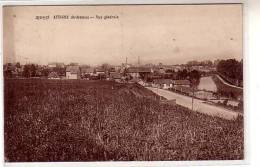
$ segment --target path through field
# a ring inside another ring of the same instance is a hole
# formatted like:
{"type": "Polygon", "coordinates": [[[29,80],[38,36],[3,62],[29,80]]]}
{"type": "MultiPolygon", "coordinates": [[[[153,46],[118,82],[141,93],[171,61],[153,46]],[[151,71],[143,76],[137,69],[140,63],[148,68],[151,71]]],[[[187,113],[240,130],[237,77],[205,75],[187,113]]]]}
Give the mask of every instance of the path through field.
{"type": "MultiPolygon", "coordinates": [[[[194,111],[195,111],[209,115],[220,117],[225,119],[230,120],[235,119],[238,115],[238,113],[224,108],[211,105],[204,103],[204,101],[196,99],[194,99],[194,103],[193,107],[194,111]]],[[[174,99],[176,99],[176,103],[180,105],[184,106],[190,109],[192,109],[192,98],[187,96],[182,95],[177,93],[172,92],[167,90],[159,89],[151,87],[146,87],[150,90],[159,95],[164,97],[169,100],[174,99]]]]}

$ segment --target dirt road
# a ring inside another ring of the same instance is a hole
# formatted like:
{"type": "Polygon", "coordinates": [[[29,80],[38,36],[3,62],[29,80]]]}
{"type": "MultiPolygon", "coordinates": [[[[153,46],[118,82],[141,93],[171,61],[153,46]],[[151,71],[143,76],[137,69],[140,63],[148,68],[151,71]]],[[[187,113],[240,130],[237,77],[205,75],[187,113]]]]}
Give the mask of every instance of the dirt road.
{"type": "Polygon", "coordinates": [[[241,87],[237,87],[239,86],[232,85],[228,83],[224,80],[218,75],[216,75],[220,80],[222,83],[231,87],[236,88],[242,90],[244,89],[241,87]]]}
{"type": "MultiPolygon", "coordinates": [[[[215,116],[230,120],[235,119],[238,115],[238,113],[221,107],[211,105],[204,103],[204,101],[196,99],[194,99],[193,108],[193,110],[201,113],[213,116],[215,116]]],[[[185,107],[192,109],[192,98],[187,96],[182,95],[177,93],[172,92],[167,90],[154,88],[152,87],[146,87],[150,90],[159,95],[164,97],[169,100],[174,99],[176,99],[176,103],[185,107]]]]}

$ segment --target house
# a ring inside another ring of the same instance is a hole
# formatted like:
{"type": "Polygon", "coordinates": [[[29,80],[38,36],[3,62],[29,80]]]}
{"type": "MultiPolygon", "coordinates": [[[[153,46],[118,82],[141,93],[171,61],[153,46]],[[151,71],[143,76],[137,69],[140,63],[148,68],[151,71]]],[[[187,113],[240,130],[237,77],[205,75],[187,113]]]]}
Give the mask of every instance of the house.
{"type": "Polygon", "coordinates": [[[154,73],[159,74],[164,74],[165,73],[165,69],[162,67],[154,67],[153,70],[154,73]]]}
{"type": "Polygon", "coordinates": [[[96,68],[95,71],[96,74],[99,75],[101,74],[102,75],[106,73],[106,71],[104,69],[100,68],[96,68]]]}
{"type": "Polygon", "coordinates": [[[133,78],[141,78],[141,77],[145,79],[145,78],[149,78],[148,77],[151,73],[152,72],[151,68],[147,67],[129,67],[126,71],[126,73],[132,77],[133,78]]]}
{"type": "Polygon", "coordinates": [[[80,71],[79,66],[67,66],[66,69],[66,78],[69,79],[79,79],[80,77],[80,71]]]}
{"type": "Polygon", "coordinates": [[[64,68],[65,67],[64,63],[54,62],[50,62],[52,63],[48,63],[47,67],[48,65],[48,68],[64,68]]]}
{"type": "Polygon", "coordinates": [[[60,79],[60,76],[56,73],[58,72],[51,72],[50,74],[49,72],[48,79],[60,79]]]}
{"type": "Polygon", "coordinates": [[[155,87],[162,89],[168,89],[173,87],[173,80],[169,79],[157,79],[153,81],[152,86],[155,87]]]}
{"type": "Polygon", "coordinates": [[[139,69],[138,67],[129,67],[128,69],[127,67],[126,73],[132,77],[133,78],[140,78],[139,69]]]}
{"type": "Polygon", "coordinates": [[[90,67],[81,67],[81,75],[84,76],[92,76],[94,73],[94,68],[90,67]]]}
{"type": "Polygon", "coordinates": [[[109,78],[111,79],[109,80],[113,80],[117,82],[120,82],[122,78],[121,74],[117,72],[110,72],[109,78]]]}
{"type": "Polygon", "coordinates": [[[54,62],[50,62],[52,63],[48,63],[47,67],[48,65],[48,68],[55,68],[56,67],[56,63],[54,62]]]}
{"type": "Polygon", "coordinates": [[[172,65],[172,70],[175,72],[181,71],[185,69],[185,67],[181,65],[174,65],[173,67],[172,65]]]}
{"type": "Polygon", "coordinates": [[[134,65],[127,63],[122,63],[121,68],[125,69],[128,68],[132,67],[134,65]]]}
{"type": "Polygon", "coordinates": [[[120,72],[122,68],[122,66],[114,66],[115,72],[120,72]]]}
{"type": "Polygon", "coordinates": [[[153,72],[152,68],[146,67],[139,67],[139,74],[142,79],[146,80],[151,76],[153,72]]]}
{"type": "Polygon", "coordinates": [[[173,85],[174,87],[181,86],[190,87],[190,83],[191,84],[189,80],[173,80],[173,85]]]}

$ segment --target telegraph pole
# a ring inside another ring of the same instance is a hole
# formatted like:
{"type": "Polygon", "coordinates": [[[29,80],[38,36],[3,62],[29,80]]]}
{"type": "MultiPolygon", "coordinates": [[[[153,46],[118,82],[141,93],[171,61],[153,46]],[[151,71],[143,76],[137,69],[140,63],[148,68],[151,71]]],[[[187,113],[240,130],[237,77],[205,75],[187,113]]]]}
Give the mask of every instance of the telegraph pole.
{"type": "Polygon", "coordinates": [[[192,112],[194,109],[194,91],[195,83],[195,79],[191,79],[190,82],[191,82],[192,92],[192,112]]]}
{"type": "Polygon", "coordinates": [[[194,99],[194,86],[192,84],[192,110],[193,112],[194,99]]]}
{"type": "Polygon", "coordinates": [[[126,65],[125,63],[126,67],[127,69],[127,60],[128,58],[126,56],[126,65]]]}

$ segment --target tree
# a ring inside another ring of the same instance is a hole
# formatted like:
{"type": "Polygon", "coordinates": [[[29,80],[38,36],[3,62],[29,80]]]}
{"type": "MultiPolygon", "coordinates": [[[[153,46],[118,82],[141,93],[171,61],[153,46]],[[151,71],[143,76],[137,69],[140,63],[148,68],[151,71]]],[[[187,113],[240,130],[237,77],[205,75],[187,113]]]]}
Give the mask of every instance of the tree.
{"type": "Polygon", "coordinates": [[[35,64],[31,64],[30,69],[30,74],[31,72],[30,76],[32,77],[35,77],[36,75],[37,66],[35,64]]]}
{"type": "Polygon", "coordinates": [[[28,78],[31,77],[35,77],[36,75],[37,69],[38,67],[34,64],[30,64],[32,65],[28,64],[24,66],[23,76],[28,78]]]}
{"type": "Polygon", "coordinates": [[[188,71],[185,69],[183,70],[181,70],[177,72],[177,78],[180,79],[187,79],[188,75],[188,71]]]}
{"type": "Polygon", "coordinates": [[[29,78],[30,76],[30,65],[26,65],[24,66],[23,75],[24,77],[29,78]]]}
{"type": "Polygon", "coordinates": [[[193,70],[190,72],[189,72],[188,76],[189,74],[189,79],[192,85],[195,86],[199,85],[201,74],[200,75],[199,71],[195,70],[193,70]]]}
{"type": "Polygon", "coordinates": [[[15,66],[17,67],[15,68],[21,68],[20,62],[17,62],[15,66]]]}
{"type": "Polygon", "coordinates": [[[200,75],[199,71],[195,70],[192,70],[192,71],[188,73],[188,78],[191,84],[192,92],[193,96],[192,94],[192,111],[193,109],[194,99],[194,95],[195,89],[198,85],[200,81],[201,73],[200,75]]]}
{"type": "Polygon", "coordinates": [[[4,70],[5,68],[4,73],[4,77],[9,77],[7,78],[12,77],[12,69],[10,64],[9,63],[3,66],[5,66],[4,70]]]}
{"type": "Polygon", "coordinates": [[[42,72],[42,75],[47,77],[49,75],[50,71],[48,68],[44,68],[41,72],[42,72]]]}
{"type": "Polygon", "coordinates": [[[60,76],[65,76],[66,74],[66,68],[62,67],[54,67],[53,70],[55,72],[60,76]]]}
{"type": "Polygon", "coordinates": [[[218,63],[217,68],[217,72],[218,72],[222,75],[229,78],[227,79],[234,84],[240,83],[243,79],[243,60],[240,61],[240,62],[234,59],[229,59],[227,60],[222,60],[218,63]]]}

